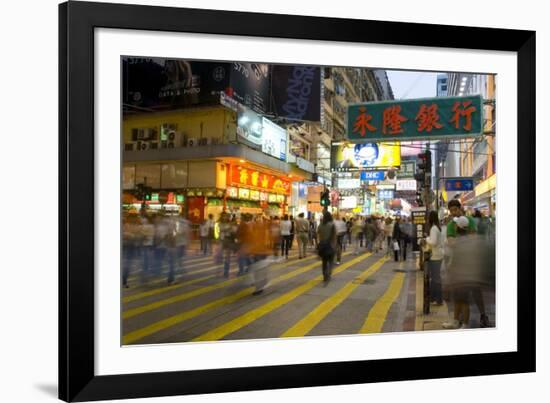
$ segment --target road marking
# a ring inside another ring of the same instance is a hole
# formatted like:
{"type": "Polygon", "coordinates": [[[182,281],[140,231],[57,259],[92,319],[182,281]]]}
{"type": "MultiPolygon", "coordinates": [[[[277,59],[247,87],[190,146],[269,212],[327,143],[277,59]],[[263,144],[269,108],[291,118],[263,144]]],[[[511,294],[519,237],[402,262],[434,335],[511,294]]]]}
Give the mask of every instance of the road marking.
{"type": "MultiPolygon", "coordinates": [[[[274,310],[290,302],[296,298],[319,284],[323,278],[321,274],[312,279],[275,299],[274,299],[214,329],[213,329],[194,339],[191,341],[209,341],[218,340],[236,331],[262,317],[274,310]]],[[[339,266],[333,273],[333,276],[345,270],[372,255],[367,253],[339,266]]]]}
{"type": "MultiPolygon", "coordinates": [[[[227,305],[237,301],[242,298],[248,296],[256,290],[254,286],[245,289],[233,294],[213,301],[209,303],[188,311],[170,317],[129,333],[123,336],[123,344],[127,344],[132,343],[152,334],[153,334],[195,317],[201,314],[220,306],[227,305]]],[[[271,281],[272,285],[292,278],[311,270],[322,263],[319,261],[315,262],[280,276],[271,281]]],[[[288,262],[287,264],[296,263],[294,262],[288,262]]]]}
{"type": "MultiPolygon", "coordinates": [[[[184,301],[197,296],[216,290],[220,289],[241,281],[250,276],[248,273],[247,275],[224,281],[220,283],[204,287],[191,291],[154,302],[124,311],[122,314],[123,319],[127,319],[143,313],[148,312],[173,303],[184,301]]],[[[275,265],[274,268],[279,269],[298,263],[297,261],[293,260],[284,263],[275,265]]],[[[177,284],[172,287],[181,287],[183,284],[177,284]]],[[[311,259],[315,256],[312,256],[305,259],[311,259]]],[[[305,258],[300,261],[303,262],[305,258]]]]}
{"type": "Polygon", "coordinates": [[[199,278],[179,283],[169,286],[163,287],[156,289],[138,293],[127,296],[122,299],[123,303],[127,303],[138,300],[144,298],[173,290],[178,289],[185,286],[190,285],[210,279],[217,277],[214,275],[209,275],[207,276],[199,277],[199,278]]]}
{"type": "Polygon", "coordinates": [[[388,259],[388,257],[383,257],[373,264],[358,277],[349,282],[343,287],[330,297],[325,300],[307,315],[280,336],[282,337],[301,337],[307,334],[320,322],[348,297],[361,283],[369,277],[377,272],[388,259]]]}
{"type": "Polygon", "coordinates": [[[405,273],[396,273],[392,279],[388,288],[382,297],[378,299],[369,312],[367,318],[359,332],[360,333],[380,333],[387,316],[389,310],[399,295],[403,286],[405,275],[405,273]]]}

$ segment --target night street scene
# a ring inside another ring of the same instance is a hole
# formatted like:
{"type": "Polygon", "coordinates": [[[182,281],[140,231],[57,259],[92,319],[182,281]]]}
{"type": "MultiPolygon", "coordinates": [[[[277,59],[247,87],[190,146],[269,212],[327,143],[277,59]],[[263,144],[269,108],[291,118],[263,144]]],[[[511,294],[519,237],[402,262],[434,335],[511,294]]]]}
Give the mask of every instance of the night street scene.
{"type": "Polygon", "coordinates": [[[496,235],[496,76],[491,74],[405,71],[361,68],[141,57],[121,57],[122,94],[121,249],[121,308],[122,345],[127,345],[424,331],[465,332],[496,327],[495,251],[496,235]]]}

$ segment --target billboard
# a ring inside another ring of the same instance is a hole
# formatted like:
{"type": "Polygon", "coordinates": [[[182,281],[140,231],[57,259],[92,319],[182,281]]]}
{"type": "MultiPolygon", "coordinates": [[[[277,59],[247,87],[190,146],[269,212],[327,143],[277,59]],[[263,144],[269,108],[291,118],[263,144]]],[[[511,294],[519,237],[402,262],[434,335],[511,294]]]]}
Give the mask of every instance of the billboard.
{"type": "Polygon", "coordinates": [[[272,95],[272,109],[275,114],[279,116],[294,120],[320,121],[321,111],[321,71],[320,67],[312,66],[299,66],[278,65],[273,66],[272,95]]]}
{"type": "Polygon", "coordinates": [[[483,135],[483,105],[481,96],[448,97],[441,97],[406,100],[396,100],[377,102],[371,102],[349,105],[347,111],[347,138],[351,141],[403,141],[421,139],[428,140],[433,139],[470,137],[483,135]]]}
{"type": "Polygon", "coordinates": [[[240,104],[238,105],[237,120],[237,135],[239,136],[239,140],[252,147],[258,149],[262,149],[262,117],[250,109],[240,104]]]}
{"type": "Polygon", "coordinates": [[[331,170],[343,172],[348,171],[357,171],[383,168],[400,167],[400,147],[398,143],[385,143],[341,144],[333,143],[331,150],[331,170]]]}
{"type": "Polygon", "coordinates": [[[396,182],[396,190],[399,191],[416,191],[417,189],[417,183],[415,179],[398,179],[396,182]]]}
{"type": "Polygon", "coordinates": [[[140,57],[122,57],[123,89],[123,103],[126,110],[136,107],[141,109],[145,108],[154,111],[175,109],[204,104],[215,104],[219,102],[219,92],[225,91],[229,85],[230,71],[230,64],[221,62],[211,62],[191,61],[180,59],[148,58],[140,57]]]}
{"type": "Polygon", "coordinates": [[[283,161],[286,161],[287,137],[286,129],[279,126],[264,117],[262,119],[262,134],[261,138],[262,148],[262,152],[272,156],[283,161]]]}
{"type": "Polygon", "coordinates": [[[383,171],[364,171],[360,172],[360,179],[364,181],[383,181],[385,177],[385,172],[383,171]]]}
{"type": "Polygon", "coordinates": [[[254,63],[247,63],[235,62],[231,63],[230,78],[230,84],[227,93],[237,101],[242,104],[261,114],[266,113],[269,99],[270,69],[268,64],[254,63]]]}

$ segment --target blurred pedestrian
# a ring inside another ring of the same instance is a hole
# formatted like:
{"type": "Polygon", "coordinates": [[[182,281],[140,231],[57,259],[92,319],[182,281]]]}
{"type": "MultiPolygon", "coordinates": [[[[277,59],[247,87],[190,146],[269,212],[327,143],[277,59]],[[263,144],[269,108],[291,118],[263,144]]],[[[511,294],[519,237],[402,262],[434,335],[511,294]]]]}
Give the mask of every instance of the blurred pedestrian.
{"type": "Polygon", "coordinates": [[[353,221],[351,232],[354,245],[354,254],[357,255],[359,254],[360,246],[360,236],[363,232],[363,228],[362,221],[359,217],[355,217],[353,221]]]}
{"type": "Polygon", "coordinates": [[[333,221],[332,216],[329,212],[324,212],[322,221],[318,228],[318,238],[319,242],[318,247],[318,253],[322,260],[322,269],[324,285],[327,285],[331,278],[333,263],[336,250],[336,229],[333,221]]]}
{"type": "Polygon", "coordinates": [[[274,216],[271,221],[270,225],[271,237],[272,249],[274,258],[279,256],[279,251],[281,248],[281,230],[279,218],[278,216],[274,216]]]}
{"type": "Polygon", "coordinates": [[[402,249],[402,256],[404,262],[407,258],[407,249],[409,244],[411,244],[413,237],[413,225],[408,217],[403,217],[401,224],[400,222],[400,227],[402,234],[402,239],[401,243],[402,249]]]}
{"type": "Polygon", "coordinates": [[[309,237],[310,245],[316,248],[317,248],[317,223],[313,215],[309,218],[309,237]]]}
{"type": "Polygon", "coordinates": [[[269,265],[273,259],[268,257],[270,253],[269,245],[273,242],[270,238],[270,232],[265,221],[260,219],[251,222],[250,238],[247,244],[249,254],[251,262],[250,268],[254,280],[255,290],[252,295],[258,295],[262,293],[267,285],[269,280],[269,265]]]}
{"type": "Polygon", "coordinates": [[[344,240],[346,233],[346,225],[344,221],[340,217],[337,213],[334,220],[334,224],[336,232],[336,263],[338,266],[341,262],[342,252],[344,248],[344,240]]]}
{"type": "Polygon", "coordinates": [[[139,223],[137,217],[133,214],[129,214],[123,218],[122,233],[122,252],[123,257],[122,262],[122,283],[125,288],[128,288],[128,278],[131,271],[134,267],[135,259],[139,251],[139,223]]]}
{"type": "Polygon", "coordinates": [[[385,218],[384,233],[386,240],[387,249],[386,253],[389,257],[393,248],[392,238],[393,234],[393,222],[391,218],[389,217],[385,218]]]}
{"type": "Polygon", "coordinates": [[[281,246],[281,256],[288,259],[288,251],[289,253],[291,239],[292,223],[289,218],[288,214],[285,214],[283,218],[280,223],[280,231],[282,239],[281,246]]]}
{"type": "Polygon", "coordinates": [[[400,253],[402,237],[402,233],[400,225],[400,218],[401,217],[397,216],[393,224],[392,242],[394,254],[394,258],[395,262],[398,262],[400,253]]]}
{"type": "Polygon", "coordinates": [[[300,213],[295,221],[295,228],[297,236],[298,244],[299,259],[305,258],[307,249],[308,240],[309,224],[304,217],[304,213],[300,213]]]}
{"type": "Polygon", "coordinates": [[[452,217],[447,226],[447,235],[451,257],[448,269],[448,275],[454,301],[454,320],[443,324],[446,328],[469,327],[470,315],[469,298],[472,297],[480,314],[479,327],[491,327],[486,311],[485,302],[483,297],[482,288],[487,288],[494,291],[495,266],[495,250],[494,239],[477,233],[475,223],[472,217],[464,216],[459,200],[454,199],[449,202],[448,207],[452,217]]]}

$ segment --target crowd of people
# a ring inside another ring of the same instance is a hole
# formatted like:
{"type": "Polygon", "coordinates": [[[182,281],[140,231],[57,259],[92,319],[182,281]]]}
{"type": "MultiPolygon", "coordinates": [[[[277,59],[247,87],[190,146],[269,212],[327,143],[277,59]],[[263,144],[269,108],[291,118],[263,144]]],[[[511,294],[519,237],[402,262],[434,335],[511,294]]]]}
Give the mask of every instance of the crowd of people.
{"type": "MultiPolygon", "coordinates": [[[[395,260],[404,260],[408,257],[406,251],[412,240],[412,224],[405,218],[394,219],[374,216],[333,216],[328,212],[319,215],[311,214],[306,218],[303,212],[294,217],[285,213],[282,217],[248,214],[232,214],[223,212],[216,221],[211,213],[199,226],[196,233],[200,244],[196,253],[206,256],[212,255],[214,263],[222,267],[220,276],[229,277],[232,265],[236,266],[238,276],[249,272],[251,266],[269,257],[276,260],[289,258],[289,251],[297,244],[299,260],[313,253],[324,259],[325,281],[329,282],[332,265],[341,263],[343,253],[348,247],[353,248],[353,255],[365,250],[370,253],[394,254],[395,260]]],[[[145,283],[150,277],[163,275],[167,266],[167,282],[171,284],[185,272],[185,259],[193,236],[190,222],[182,215],[170,215],[163,213],[150,216],[143,212],[139,214],[127,214],[123,221],[123,263],[122,284],[127,288],[129,275],[132,270],[139,273],[140,283],[145,283]]]]}
{"type": "MultiPolygon", "coordinates": [[[[329,283],[334,265],[341,265],[343,253],[349,248],[354,255],[365,252],[386,255],[396,262],[404,262],[410,257],[416,230],[409,217],[403,216],[344,216],[327,212],[317,215],[300,213],[296,217],[286,214],[281,217],[249,214],[232,214],[223,212],[217,222],[211,214],[200,225],[197,232],[200,245],[195,253],[213,257],[213,262],[220,268],[219,275],[228,278],[233,266],[238,277],[251,272],[256,288],[255,294],[261,293],[268,282],[267,268],[272,262],[287,260],[296,240],[298,259],[304,259],[311,253],[321,258],[324,285],[329,283]]],[[[480,313],[480,326],[490,326],[484,305],[483,288],[488,287],[494,290],[495,251],[494,222],[476,210],[472,216],[465,213],[458,200],[453,200],[448,203],[449,216],[441,222],[437,211],[429,212],[425,238],[419,244],[423,250],[430,281],[430,297],[433,304],[442,305],[444,300],[453,308],[453,317],[443,327],[455,328],[468,326],[470,318],[470,299],[475,303],[480,313]]],[[[166,282],[172,285],[185,271],[185,258],[193,237],[190,222],[182,215],[159,214],[151,217],[144,213],[124,216],[123,224],[123,259],[122,282],[124,287],[128,287],[129,275],[133,268],[142,284],[152,276],[164,276],[166,267],[166,282]]]]}

